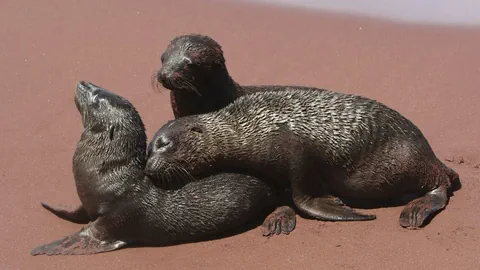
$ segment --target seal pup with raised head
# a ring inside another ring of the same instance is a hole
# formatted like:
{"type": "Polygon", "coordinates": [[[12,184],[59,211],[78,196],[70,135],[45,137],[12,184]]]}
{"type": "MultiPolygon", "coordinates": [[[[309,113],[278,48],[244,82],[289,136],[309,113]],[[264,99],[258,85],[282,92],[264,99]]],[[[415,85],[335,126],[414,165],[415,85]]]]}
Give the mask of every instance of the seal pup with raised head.
{"type": "MultiPolygon", "coordinates": [[[[152,82],[156,88],[161,84],[167,89],[171,90],[170,95],[172,109],[175,118],[196,114],[212,112],[226,106],[242,95],[258,91],[271,90],[283,90],[285,86],[241,86],[230,77],[225,62],[221,46],[213,39],[205,35],[189,34],[174,38],[169,44],[166,50],[161,56],[162,67],[156,72],[152,82]]],[[[273,235],[273,231],[267,228],[275,228],[275,224],[295,224],[296,218],[294,210],[287,206],[280,206],[270,215],[266,218],[263,227],[265,236],[273,235]]],[[[156,179],[157,185],[168,190],[172,185],[165,185],[156,179]]],[[[280,229],[284,234],[288,234],[293,226],[286,228],[280,229]]],[[[160,178],[165,172],[161,171],[155,178],[160,178]]],[[[304,89],[310,89],[307,87],[296,87],[304,89]]],[[[148,148],[151,149],[151,143],[148,148]]]]}
{"type": "MultiPolygon", "coordinates": [[[[273,209],[275,201],[275,193],[265,182],[250,176],[230,173],[216,174],[188,184],[179,189],[170,191],[157,188],[143,172],[146,160],[146,138],[144,124],[132,104],[125,99],[107,90],[88,82],[83,81],[77,84],[75,102],[81,115],[84,129],[73,158],[73,171],[78,194],[82,204],[73,212],[42,204],[52,212],[65,219],[91,222],[78,232],[48,244],[37,247],[31,251],[31,255],[59,255],[90,254],[110,251],[129,245],[166,245],[174,243],[200,240],[237,229],[264,211],[273,209]]],[[[292,226],[296,224],[285,224],[292,226]]]]}
{"type": "Polygon", "coordinates": [[[321,220],[337,221],[368,220],[374,219],[375,215],[362,214],[345,205],[338,197],[365,200],[399,198],[409,193],[418,193],[421,197],[409,202],[400,215],[400,225],[407,228],[420,228],[431,217],[447,205],[451,186],[459,182],[457,173],[445,165],[437,158],[423,134],[413,123],[394,110],[376,101],[360,96],[329,91],[301,90],[292,88],[288,90],[260,92],[242,96],[223,109],[210,113],[182,117],[170,122],[159,129],[152,140],[153,148],[147,161],[146,172],[151,174],[173,164],[186,170],[194,176],[201,175],[213,170],[230,169],[251,169],[282,184],[291,186],[293,202],[304,213],[321,220]]]}
{"type": "MultiPolygon", "coordinates": [[[[170,92],[171,105],[175,118],[188,115],[206,113],[214,111],[224,107],[243,95],[259,91],[272,90],[284,90],[287,86],[274,85],[242,86],[233,80],[228,71],[222,48],[219,43],[210,37],[205,35],[195,34],[184,35],[178,36],[171,40],[166,49],[161,56],[161,67],[152,78],[152,82],[156,90],[160,84],[170,92]]],[[[308,87],[294,86],[297,88],[310,88],[308,87]]]]}

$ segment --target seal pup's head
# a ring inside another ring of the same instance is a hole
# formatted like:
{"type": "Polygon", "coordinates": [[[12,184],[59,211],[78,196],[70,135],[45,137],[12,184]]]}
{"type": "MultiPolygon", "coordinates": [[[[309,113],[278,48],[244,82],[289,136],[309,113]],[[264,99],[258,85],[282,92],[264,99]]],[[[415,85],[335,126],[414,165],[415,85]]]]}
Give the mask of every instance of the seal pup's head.
{"type": "Polygon", "coordinates": [[[108,130],[109,140],[113,140],[116,132],[123,131],[126,133],[131,133],[136,136],[145,132],[145,127],[138,113],[133,105],[126,99],[92,83],[87,81],[80,81],[77,85],[75,95],[75,104],[82,118],[82,123],[86,131],[90,131],[90,134],[101,134],[108,130]]]}
{"type": "Polygon", "coordinates": [[[219,150],[220,144],[215,143],[212,138],[222,140],[216,134],[222,134],[212,125],[204,124],[197,115],[193,115],[176,119],[168,122],[157,131],[148,145],[147,152],[147,163],[145,169],[145,174],[161,182],[162,187],[167,188],[171,188],[170,184],[176,183],[176,184],[194,180],[193,177],[197,178],[202,177],[210,173],[213,165],[214,159],[219,156],[215,154],[219,150]],[[192,176],[189,172],[193,172],[192,176]]]}
{"type": "Polygon", "coordinates": [[[209,36],[194,34],[176,36],[169,44],[161,56],[161,67],[156,73],[155,79],[166,88],[173,91],[186,91],[195,93],[200,96],[208,95],[209,87],[212,82],[217,78],[217,80],[228,74],[225,64],[225,60],[221,46],[209,36]]]}

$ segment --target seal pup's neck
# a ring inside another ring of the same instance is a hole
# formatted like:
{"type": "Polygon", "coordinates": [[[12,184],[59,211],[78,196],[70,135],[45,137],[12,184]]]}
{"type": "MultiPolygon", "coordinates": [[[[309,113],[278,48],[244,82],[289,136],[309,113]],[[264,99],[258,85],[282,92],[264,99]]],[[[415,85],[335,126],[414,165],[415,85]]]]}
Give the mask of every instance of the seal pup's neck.
{"type": "Polygon", "coordinates": [[[89,127],[88,125],[82,134],[73,158],[73,171],[78,195],[87,211],[92,217],[96,216],[100,216],[108,212],[119,200],[123,200],[127,193],[133,190],[141,190],[144,184],[140,180],[143,176],[143,171],[146,161],[145,151],[146,147],[146,138],[143,123],[130,123],[131,127],[118,123],[107,126],[105,130],[100,130],[100,127],[89,127]],[[85,178],[95,179],[95,181],[86,181],[85,178]]]}

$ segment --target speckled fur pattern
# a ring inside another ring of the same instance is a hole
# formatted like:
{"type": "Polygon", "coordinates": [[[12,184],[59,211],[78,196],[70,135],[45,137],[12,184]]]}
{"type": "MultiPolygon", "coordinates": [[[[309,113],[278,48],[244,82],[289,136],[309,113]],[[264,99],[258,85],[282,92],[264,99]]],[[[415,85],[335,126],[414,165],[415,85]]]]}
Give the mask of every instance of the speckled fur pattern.
{"type": "Polygon", "coordinates": [[[69,255],[92,254],[110,251],[131,245],[165,245],[200,240],[237,229],[257,216],[273,207],[276,200],[274,191],[264,182],[252,176],[229,173],[214,174],[190,183],[177,190],[165,190],[155,187],[150,178],[143,174],[146,158],[146,136],[143,122],[132,104],[125,99],[89,82],[80,82],[77,87],[75,102],[80,112],[85,129],[78,144],[73,160],[73,170],[78,193],[82,205],[73,210],[43,204],[46,209],[64,219],[88,224],[78,232],[48,244],[40,246],[31,251],[31,255],[69,255]]]}
{"type": "Polygon", "coordinates": [[[438,160],[421,131],[410,121],[394,110],[378,102],[364,97],[324,90],[287,87],[286,90],[260,92],[242,96],[226,107],[211,113],[182,117],[167,124],[158,131],[152,141],[154,145],[153,154],[148,158],[146,170],[159,170],[158,164],[173,163],[194,175],[198,175],[220,168],[250,169],[259,172],[266,177],[292,187],[294,201],[299,208],[318,218],[335,219],[335,214],[327,217],[315,210],[323,205],[338,205],[344,208],[344,217],[353,215],[340,201],[330,195],[359,199],[383,199],[402,196],[409,192],[424,194],[440,187],[450,188],[452,182],[458,181],[458,174],[438,160]]]}

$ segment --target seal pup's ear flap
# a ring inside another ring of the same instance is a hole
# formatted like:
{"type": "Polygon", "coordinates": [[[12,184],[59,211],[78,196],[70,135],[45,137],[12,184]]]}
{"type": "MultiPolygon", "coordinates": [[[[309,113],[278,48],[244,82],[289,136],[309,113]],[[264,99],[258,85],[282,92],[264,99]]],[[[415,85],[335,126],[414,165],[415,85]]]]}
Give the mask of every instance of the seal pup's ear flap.
{"type": "Polygon", "coordinates": [[[31,251],[30,254],[34,256],[39,255],[83,255],[101,253],[107,252],[122,248],[128,244],[126,242],[119,240],[108,240],[102,239],[102,234],[98,233],[98,229],[96,227],[100,226],[97,221],[88,225],[78,232],[71,235],[44,245],[39,246],[31,251]]]}
{"type": "Polygon", "coordinates": [[[115,136],[115,126],[113,125],[112,124],[109,128],[109,136],[111,142],[114,138],[115,136]]]}
{"type": "Polygon", "coordinates": [[[106,130],[105,126],[101,123],[97,123],[95,124],[89,128],[90,131],[94,133],[100,133],[105,131],[106,130]]]}
{"type": "Polygon", "coordinates": [[[104,124],[99,123],[94,125],[93,125],[89,130],[94,133],[100,133],[108,131],[108,135],[110,140],[113,140],[115,136],[115,127],[114,125],[110,125],[108,128],[103,125],[104,124]]]}

